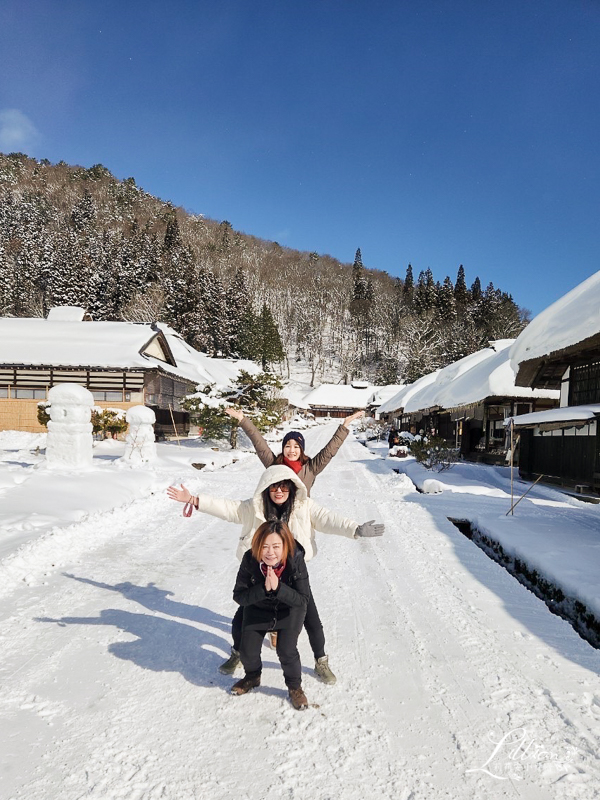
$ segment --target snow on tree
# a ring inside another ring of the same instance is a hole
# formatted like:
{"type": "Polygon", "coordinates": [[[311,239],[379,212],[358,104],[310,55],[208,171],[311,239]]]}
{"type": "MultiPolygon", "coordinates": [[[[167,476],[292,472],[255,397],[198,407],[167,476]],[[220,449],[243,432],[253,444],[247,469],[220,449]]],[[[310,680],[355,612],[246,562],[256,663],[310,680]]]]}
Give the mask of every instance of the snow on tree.
{"type": "Polygon", "coordinates": [[[185,409],[189,411],[192,419],[201,429],[202,437],[208,439],[222,439],[229,433],[229,438],[232,448],[237,448],[237,438],[238,422],[223,412],[224,406],[233,405],[241,409],[254,423],[260,430],[265,431],[278,424],[287,402],[280,397],[281,381],[271,373],[265,372],[254,375],[242,370],[234,384],[230,387],[220,388],[212,384],[185,398],[182,404],[185,409]]]}

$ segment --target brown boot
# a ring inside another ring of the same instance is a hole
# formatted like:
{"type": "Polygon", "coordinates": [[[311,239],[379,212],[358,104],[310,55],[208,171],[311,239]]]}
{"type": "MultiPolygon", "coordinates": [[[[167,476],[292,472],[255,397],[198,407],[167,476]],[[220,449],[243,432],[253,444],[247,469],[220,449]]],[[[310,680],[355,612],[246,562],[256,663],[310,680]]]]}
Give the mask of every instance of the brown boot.
{"type": "Polygon", "coordinates": [[[235,683],[231,688],[231,693],[235,695],[241,695],[247,693],[254,688],[260,686],[261,679],[260,674],[253,677],[246,676],[235,683]]]}
{"type": "Polygon", "coordinates": [[[276,650],[277,644],[278,632],[276,631],[270,631],[268,634],[269,639],[271,648],[275,650],[276,650]]]}
{"type": "Polygon", "coordinates": [[[308,708],[308,702],[306,697],[301,687],[295,689],[289,689],[289,694],[290,700],[293,706],[297,710],[304,710],[308,708]]]}

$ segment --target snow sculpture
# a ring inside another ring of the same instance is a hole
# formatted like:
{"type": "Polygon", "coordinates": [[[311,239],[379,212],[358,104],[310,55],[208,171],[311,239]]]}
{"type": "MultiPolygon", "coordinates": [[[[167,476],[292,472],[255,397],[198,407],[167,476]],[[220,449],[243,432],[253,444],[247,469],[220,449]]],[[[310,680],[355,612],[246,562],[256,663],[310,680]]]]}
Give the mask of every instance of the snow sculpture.
{"type": "Polygon", "coordinates": [[[67,383],[56,385],[50,389],[48,395],[50,419],[47,425],[48,431],[46,450],[47,467],[61,469],[77,469],[89,467],[92,463],[92,437],[91,410],[94,404],[93,394],[80,385],[67,383]]]}
{"type": "Polygon", "coordinates": [[[126,419],[129,425],[129,429],[126,439],[126,446],[123,459],[132,463],[147,462],[156,459],[156,445],[153,425],[156,419],[154,411],[149,407],[138,405],[128,409],[126,419]]]}

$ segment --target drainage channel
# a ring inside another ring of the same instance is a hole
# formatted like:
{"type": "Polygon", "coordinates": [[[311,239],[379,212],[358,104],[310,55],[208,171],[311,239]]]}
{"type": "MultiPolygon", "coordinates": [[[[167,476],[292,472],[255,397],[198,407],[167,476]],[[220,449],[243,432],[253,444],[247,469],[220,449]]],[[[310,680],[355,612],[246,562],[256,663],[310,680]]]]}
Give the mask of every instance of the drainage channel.
{"type": "Polygon", "coordinates": [[[487,536],[468,520],[447,517],[462,534],[472,541],[492,559],[502,566],[524,586],[544,602],[550,611],[568,622],[579,635],[596,649],[600,649],[600,621],[586,605],[577,599],[566,595],[562,589],[540,574],[532,567],[520,559],[506,552],[499,542],[487,536]]]}

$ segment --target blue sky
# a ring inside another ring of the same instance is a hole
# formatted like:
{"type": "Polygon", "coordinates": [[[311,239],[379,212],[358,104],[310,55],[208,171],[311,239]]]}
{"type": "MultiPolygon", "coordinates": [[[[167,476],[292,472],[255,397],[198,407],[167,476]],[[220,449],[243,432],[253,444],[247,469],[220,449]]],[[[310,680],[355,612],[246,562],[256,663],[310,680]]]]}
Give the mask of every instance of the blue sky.
{"type": "Polygon", "coordinates": [[[90,166],[101,162],[121,179],[132,175],[145,190],[196,213],[231,222],[235,228],[295,248],[329,254],[350,263],[360,246],[365,264],[402,277],[410,261],[416,274],[429,267],[440,281],[464,263],[468,281],[494,282],[535,314],[598,269],[600,202],[600,3],[596,0],[259,0],[120,0],[0,0],[0,149],[90,166]]]}

